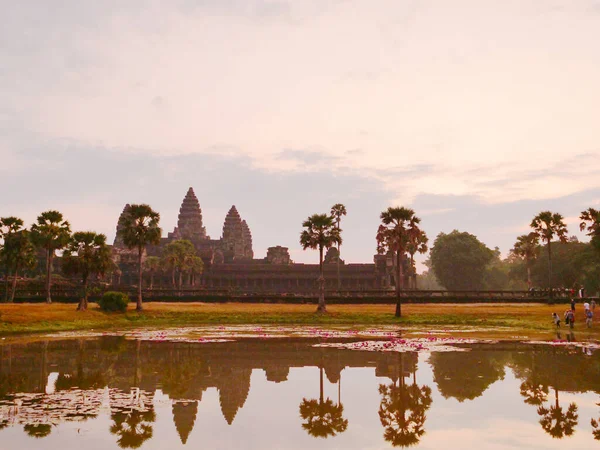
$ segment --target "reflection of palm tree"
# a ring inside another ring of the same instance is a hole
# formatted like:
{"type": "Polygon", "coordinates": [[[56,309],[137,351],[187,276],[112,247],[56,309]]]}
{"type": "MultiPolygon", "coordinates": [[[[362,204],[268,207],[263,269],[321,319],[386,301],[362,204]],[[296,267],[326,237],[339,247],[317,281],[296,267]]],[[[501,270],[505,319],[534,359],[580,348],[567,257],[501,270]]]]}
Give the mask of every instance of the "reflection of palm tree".
{"type": "Polygon", "coordinates": [[[139,448],[144,442],[152,437],[153,433],[153,429],[151,424],[155,419],[155,414],[153,410],[145,411],[132,410],[130,413],[118,412],[111,415],[114,424],[110,428],[110,433],[120,436],[116,443],[122,448],[139,448]]]}
{"type": "Polygon", "coordinates": [[[50,424],[28,424],[24,426],[24,430],[27,435],[31,437],[39,438],[43,438],[47,436],[51,433],[52,429],[50,424]]]}
{"type": "Polygon", "coordinates": [[[420,387],[416,384],[405,386],[401,374],[399,387],[395,383],[388,385],[379,385],[379,391],[382,397],[379,412],[380,420],[385,429],[384,438],[394,446],[409,446],[417,444],[421,436],[425,433],[424,426],[427,411],[432,404],[431,388],[427,386],[420,387]]]}
{"type": "Polygon", "coordinates": [[[321,366],[320,371],[320,393],[319,400],[314,399],[308,400],[305,397],[300,405],[300,416],[307,421],[301,425],[312,436],[325,438],[329,436],[334,436],[345,431],[348,425],[348,420],[343,418],[343,406],[340,404],[334,404],[332,400],[328,398],[324,401],[323,384],[323,369],[321,366]]]}
{"type": "Polygon", "coordinates": [[[524,401],[526,404],[538,406],[547,401],[547,397],[549,392],[548,386],[533,381],[527,380],[522,382],[520,386],[520,394],[524,397],[524,401]]]}
{"type": "Polygon", "coordinates": [[[578,422],[577,406],[575,403],[571,403],[565,412],[559,404],[558,392],[555,388],[555,404],[547,408],[543,406],[540,406],[537,411],[541,418],[539,422],[543,429],[554,438],[558,438],[559,439],[565,436],[570,436],[574,433],[574,429],[578,422]]]}

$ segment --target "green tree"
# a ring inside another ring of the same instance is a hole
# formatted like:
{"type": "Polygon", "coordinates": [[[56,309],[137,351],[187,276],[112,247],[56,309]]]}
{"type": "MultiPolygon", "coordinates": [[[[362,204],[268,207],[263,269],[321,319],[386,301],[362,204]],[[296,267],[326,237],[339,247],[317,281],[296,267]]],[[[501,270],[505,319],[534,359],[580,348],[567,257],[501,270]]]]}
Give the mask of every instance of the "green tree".
{"type": "Polygon", "coordinates": [[[325,438],[329,436],[334,436],[345,431],[348,425],[348,420],[343,418],[343,405],[334,403],[330,398],[324,399],[323,378],[323,368],[320,366],[320,394],[319,399],[310,399],[303,398],[299,408],[301,418],[307,421],[301,425],[311,436],[325,438]]]}
{"type": "Polygon", "coordinates": [[[56,251],[65,247],[69,241],[71,232],[69,223],[65,220],[60,212],[54,210],[50,210],[40,214],[37,219],[37,222],[32,225],[31,230],[34,244],[45,251],[46,255],[46,302],[51,304],[51,286],[52,264],[56,251]]]}
{"type": "Polygon", "coordinates": [[[428,250],[428,238],[425,232],[419,228],[420,219],[415,216],[412,222],[409,226],[409,233],[407,246],[407,250],[410,257],[409,264],[411,275],[410,279],[411,279],[412,286],[408,286],[413,289],[417,289],[417,275],[414,256],[417,252],[424,255],[428,250]]]}
{"type": "Polygon", "coordinates": [[[527,282],[528,288],[532,288],[531,273],[531,268],[532,264],[537,258],[539,254],[539,235],[533,232],[527,234],[518,236],[511,253],[517,258],[524,261],[527,271],[527,282]]]}
{"type": "Polygon", "coordinates": [[[548,253],[548,285],[551,290],[553,288],[552,279],[552,252],[551,243],[553,238],[557,237],[560,242],[567,242],[567,228],[562,215],[558,213],[553,213],[549,211],[543,211],[534,217],[530,225],[540,240],[545,241],[548,253]]]}
{"type": "Polygon", "coordinates": [[[196,255],[196,251],[194,246],[191,241],[180,239],[170,243],[163,249],[163,258],[164,264],[172,270],[172,282],[175,283],[175,273],[178,272],[178,281],[177,285],[180,290],[183,283],[183,274],[190,270],[192,265],[193,259],[196,255]]]}
{"type": "MultiPolygon", "coordinates": [[[[11,235],[21,230],[24,224],[23,220],[13,216],[0,218],[0,239],[5,243],[7,239],[9,239],[11,235]]],[[[9,255],[5,250],[0,255],[0,264],[4,270],[5,280],[4,302],[9,301],[9,280],[11,272],[11,261],[8,259],[9,255]]],[[[0,245],[0,250],[4,250],[4,245],[0,245]]]]}
{"type": "Polygon", "coordinates": [[[137,249],[138,253],[138,292],[136,310],[142,312],[142,284],[143,280],[142,276],[143,266],[142,261],[144,252],[147,245],[154,244],[159,245],[162,231],[159,225],[160,217],[159,213],[154,211],[148,204],[132,204],[126,214],[122,214],[119,220],[119,224],[121,236],[126,247],[130,249],[137,249]]]}
{"type": "Polygon", "coordinates": [[[196,277],[202,274],[204,270],[204,263],[201,257],[193,256],[190,261],[189,265],[190,277],[190,284],[194,287],[196,284],[196,277]]]}
{"type": "Polygon", "coordinates": [[[34,438],[39,439],[46,437],[51,434],[52,428],[51,424],[24,424],[24,430],[27,435],[34,438]]]}
{"type": "Polygon", "coordinates": [[[154,276],[160,269],[161,265],[161,261],[159,257],[153,256],[148,256],[144,262],[144,272],[149,274],[150,278],[149,289],[153,289],[154,280],[154,276]]]}
{"type": "Polygon", "coordinates": [[[580,231],[587,231],[587,235],[591,237],[591,242],[594,248],[600,253],[600,211],[593,208],[590,208],[586,210],[581,212],[580,219],[581,220],[580,227],[580,231]]]}
{"type": "Polygon", "coordinates": [[[8,235],[5,239],[4,246],[0,252],[0,256],[5,264],[8,272],[12,272],[13,277],[9,300],[10,302],[14,301],[17,284],[18,273],[22,270],[33,269],[37,263],[36,252],[31,240],[29,231],[25,230],[20,230],[8,235]]]}
{"type": "Polygon", "coordinates": [[[494,259],[494,253],[473,235],[466,232],[460,232],[455,230],[448,234],[440,233],[434,242],[430,256],[432,268],[439,282],[448,290],[481,290],[484,286],[487,265],[494,259]]]}
{"type": "Polygon", "coordinates": [[[404,286],[404,260],[411,234],[416,232],[414,229],[420,221],[415,215],[415,213],[412,209],[401,207],[389,207],[387,210],[382,212],[380,216],[382,223],[379,227],[376,238],[377,242],[377,250],[379,254],[385,254],[389,252],[393,252],[395,256],[395,261],[397,273],[396,280],[396,295],[397,299],[395,317],[401,317],[401,298],[400,293],[404,286]]]}
{"type": "Polygon", "coordinates": [[[319,276],[318,280],[319,286],[319,298],[317,312],[322,313],[326,312],[325,295],[325,282],[323,268],[323,252],[324,248],[328,249],[342,242],[340,229],[336,227],[333,217],[326,214],[314,214],[306,219],[302,225],[305,229],[301,232],[300,239],[300,243],[304,250],[310,248],[319,250],[319,276]]]}
{"type": "Polygon", "coordinates": [[[90,277],[97,275],[104,275],[111,267],[111,254],[110,249],[106,243],[106,236],[103,234],[99,234],[89,231],[87,232],[75,232],[71,238],[63,254],[63,259],[62,266],[65,273],[69,275],[77,275],[81,276],[82,288],[82,295],[77,310],[82,311],[87,310],[89,293],[88,285],[90,277]]]}
{"type": "MultiPolygon", "coordinates": [[[[331,209],[331,214],[334,219],[336,224],[336,228],[338,229],[338,233],[341,233],[340,225],[342,217],[347,215],[347,211],[345,205],[340,203],[336,203],[338,204],[333,205],[331,209]]],[[[337,246],[338,253],[337,264],[337,278],[338,290],[341,289],[340,266],[341,252],[340,254],[341,240],[337,246]]]]}

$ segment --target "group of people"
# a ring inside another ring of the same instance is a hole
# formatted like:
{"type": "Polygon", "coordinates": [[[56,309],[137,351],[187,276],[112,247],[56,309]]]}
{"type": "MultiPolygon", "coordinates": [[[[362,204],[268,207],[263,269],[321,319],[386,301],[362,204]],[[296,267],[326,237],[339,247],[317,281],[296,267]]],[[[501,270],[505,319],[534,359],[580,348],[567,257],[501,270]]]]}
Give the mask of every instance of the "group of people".
{"type": "MultiPolygon", "coordinates": [[[[592,299],[591,302],[585,301],[583,305],[584,306],[584,310],[586,326],[591,329],[593,316],[596,305],[595,299],[592,299]]],[[[564,316],[565,324],[572,328],[574,327],[575,319],[575,299],[571,299],[571,307],[564,312],[564,316]]],[[[552,315],[553,321],[557,328],[560,328],[561,321],[559,316],[554,312],[552,315]]]]}

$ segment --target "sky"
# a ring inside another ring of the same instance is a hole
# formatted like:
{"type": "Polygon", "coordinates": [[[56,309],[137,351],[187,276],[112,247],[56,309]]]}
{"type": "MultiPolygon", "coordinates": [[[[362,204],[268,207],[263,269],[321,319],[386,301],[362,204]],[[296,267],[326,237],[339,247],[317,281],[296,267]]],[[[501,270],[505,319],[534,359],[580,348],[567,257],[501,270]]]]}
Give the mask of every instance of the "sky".
{"type": "Polygon", "coordinates": [[[565,215],[571,234],[578,235],[578,214],[589,207],[600,207],[600,0],[377,0],[309,0],[281,1],[237,0],[61,0],[0,1],[0,216],[17,215],[30,224],[42,210],[60,209],[76,230],[96,230],[113,239],[118,216],[126,203],[147,203],[160,212],[164,235],[175,226],[181,201],[190,185],[198,196],[209,236],[220,238],[225,214],[234,203],[252,230],[255,257],[264,258],[268,246],[288,246],[294,262],[315,262],[316,252],[302,251],[298,242],[302,221],[311,214],[328,212],[333,203],[345,203],[349,215],[343,219],[342,258],[349,262],[371,262],[376,249],[375,237],[380,212],[390,206],[413,207],[432,242],[440,232],[467,231],[507,255],[517,235],[527,232],[532,216],[545,209],[565,215]]]}

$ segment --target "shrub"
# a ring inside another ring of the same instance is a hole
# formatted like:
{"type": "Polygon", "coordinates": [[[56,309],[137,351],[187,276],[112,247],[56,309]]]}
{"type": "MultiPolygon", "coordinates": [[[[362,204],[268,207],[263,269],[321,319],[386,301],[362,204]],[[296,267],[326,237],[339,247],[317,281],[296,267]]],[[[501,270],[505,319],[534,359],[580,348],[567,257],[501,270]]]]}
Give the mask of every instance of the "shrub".
{"type": "Polygon", "coordinates": [[[114,311],[125,312],[127,308],[129,302],[129,298],[126,294],[119,292],[113,292],[111,291],[106,293],[99,299],[98,303],[102,311],[112,312],[114,311]]]}

